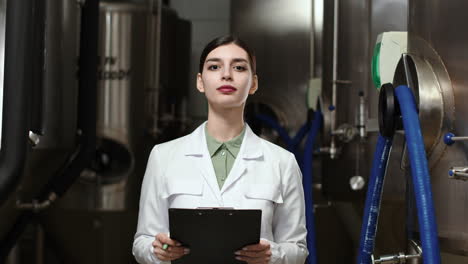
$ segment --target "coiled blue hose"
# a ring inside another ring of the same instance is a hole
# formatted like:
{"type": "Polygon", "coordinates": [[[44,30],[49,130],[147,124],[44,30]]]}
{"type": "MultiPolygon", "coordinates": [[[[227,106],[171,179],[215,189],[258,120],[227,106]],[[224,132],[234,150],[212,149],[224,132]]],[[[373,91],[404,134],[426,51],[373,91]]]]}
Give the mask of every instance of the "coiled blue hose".
{"type": "Polygon", "coordinates": [[[438,241],[436,220],[434,210],[428,166],[420,124],[413,94],[407,86],[401,85],[395,89],[396,96],[398,100],[403,119],[403,123],[411,167],[411,171],[413,182],[413,187],[416,201],[419,229],[423,253],[423,264],[441,264],[440,250],[438,241]]]}
{"type": "Polygon", "coordinates": [[[308,131],[309,133],[310,126],[309,122],[305,122],[304,126],[303,124],[302,126],[295,136],[291,139],[290,143],[287,148],[288,148],[288,150],[294,153],[297,151],[297,148],[308,131]]]}
{"type": "MultiPolygon", "coordinates": [[[[410,161],[413,186],[416,203],[421,243],[423,254],[423,263],[428,264],[440,264],[441,260],[437,234],[437,230],[427,161],[426,154],[417,111],[414,98],[412,93],[408,87],[402,85],[395,88],[395,94],[398,101],[403,119],[403,123],[410,161]]],[[[373,251],[382,191],[382,186],[389,152],[391,145],[391,140],[385,137],[379,136],[373,163],[371,175],[368,188],[363,224],[362,226],[360,248],[358,258],[358,264],[366,264],[371,263],[371,255],[373,251]]]]}
{"type": "Polygon", "coordinates": [[[269,116],[261,114],[254,116],[259,120],[270,126],[272,128],[277,131],[282,140],[287,144],[289,150],[289,147],[292,143],[292,141],[287,132],[278,122],[269,116]]]}
{"type": "Polygon", "coordinates": [[[307,236],[307,245],[309,253],[306,263],[309,264],[317,264],[316,242],[315,221],[314,213],[313,190],[312,186],[313,184],[313,161],[314,145],[322,123],[322,114],[318,109],[314,114],[313,122],[306,122],[300,129],[294,138],[291,139],[284,128],[279,125],[273,118],[265,115],[257,115],[256,118],[265,123],[278,132],[281,138],[286,142],[288,150],[294,153],[297,159],[299,153],[295,150],[308,131],[309,133],[305,145],[304,155],[301,164],[301,168],[303,176],[303,186],[305,199],[306,215],[306,226],[308,231],[307,236]]]}
{"type": "Polygon", "coordinates": [[[390,151],[392,142],[392,139],[379,135],[375,151],[372,165],[371,174],[369,179],[364,214],[361,231],[361,235],[359,253],[357,261],[358,264],[367,264],[371,263],[371,256],[373,252],[375,243],[375,237],[377,229],[377,225],[380,208],[383,185],[390,151]]]}
{"type": "Polygon", "coordinates": [[[306,212],[306,226],[308,231],[307,236],[307,245],[309,253],[306,263],[309,264],[317,264],[316,242],[315,225],[313,194],[313,162],[314,144],[318,135],[320,127],[322,123],[322,113],[318,110],[314,112],[314,116],[306,142],[303,160],[302,162],[303,174],[303,184],[305,200],[306,212]]]}

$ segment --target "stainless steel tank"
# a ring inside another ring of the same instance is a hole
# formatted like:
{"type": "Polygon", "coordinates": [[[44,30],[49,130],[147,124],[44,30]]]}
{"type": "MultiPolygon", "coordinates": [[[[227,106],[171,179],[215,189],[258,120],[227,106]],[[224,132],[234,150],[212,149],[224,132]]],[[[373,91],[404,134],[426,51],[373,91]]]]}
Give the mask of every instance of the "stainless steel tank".
{"type": "MultiPolygon", "coordinates": [[[[312,9],[311,1],[302,0],[289,3],[279,0],[260,0],[256,1],[242,0],[232,1],[231,8],[231,32],[239,36],[248,43],[257,54],[257,71],[259,78],[259,89],[257,93],[249,98],[246,111],[246,115],[265,114],[273,117],[291,133],[297,131],[306,121],[307,113],[306,96],[311,74],[310,55],[311,49],[312,9]]],[[[273,136],[269,139],[276,140],[275,136],[270,133],[264,133],[273,136]]]]}
{"type": "MultiPolygon", "coordinates": [[[[468,2],[452,0],[447,1],[433,0],[428,1],[416,0],[410,0],[409,5],[408,42],[408,51],[410,59],[410,67],[413,79],[413,89],[419,101],[420,117],[429,163],[435,209],[443,263],[468,263],[468,228],[467,221],[468,210],[464,204],[467,200],[466,195],[468,184],[464,175],[465,169],[468,165],[466,141],[457,141],[452,146],[447,146],[444,142],[444,137],[449,131],[457,136],[466,136],[468,132],[466,117],[468,113],[468,108],[466,103],[468,82],[465,65],[468,60],[468,52],[465,47],[468,41],[468,37],[460,27],[465,24],[466,16],[465,11],[468,7],[468,2]],[[450,176],[448,171],[453,170],[450,176]]],[[[395,82],[402,83],[403,69],[398,69],[395,78],[395,82]]],[[[412,226],[410,230],[417,234],[416,226],[412,226]]]]}
{"type": "MultiPolygon", "coordinates": [[[[388,31],[406,31],[407,25],[408,0],[389,1],[381,0],[355,1],[338,1],[324,1],[323,56],[322,92],[324,120],[321,157],[322,191],[325,196],[334,203],[339,216],[346,225],[346,231],[349,235],[352,243],[347,245],[356,251],[359,246],[359,234],[363,204],[378,132],[378,93],[371,80],[371,64],[374,47],[378,34],[388,31]]],[[[387,178],[384,189],[384,200],[379,220],[379,231],[376,240],[376,254],[386,254],[405,249],[405,212],[404,207],[405,179],[404,174],[400,169],[401,158],[390,160],[387,178]]],[[[402,152],[402,147],[394,146],[392,152],[392,157],[402,152]]]]}
{"type": "MultiPolygon", "coordinates": [[[[30,105],[31,117],[29,129],[33,131],[35,141],[28,148],[25,164],[18,186],[12,192],[8,200],[0,208],[0,241],[4,239],[6,234],[12,227],[21,211],[16,204],[29,203],[36,198],[49,180],[60,171],[75,148],[77,120],[77,66],[80,18],[79,13],[79,3],[74,0],[66,0],[62,1],[44,1],[36,2],[33,9],[29,11],[34,17],[31,34],[35,35],[31,43],[24,43],[32,55],[28,60],[34,69],[32,75],[25,77],[33,80],[30,105]]],[[[3,0],[0,4],[1,32],[2,44],[4,39],[5,25],[5,11],[11,1],[3,0]]],[[[4,49],[2,45],[0,54],[4,55],[4,49]]],[[[1,73],[2,77],[1,82],[3,86],[3,67],[1,73]]],[[[2,61],[1,67],[5,66],[2,61]]]]}
{"type": "Polygon", "coordinates": [[[408,0],[395,1],[375,0],[368,1],[325,1],[323,91],[324,131],[323,144],[327,151],[331,152],[332,145],[337,148],[333,153],[324,153],[323,166],[323,186],[325,194],[331,199],[336,200],[362,199],[365,193],[365,188],[352,188],[353,177],[361,176],[366,182],[370,172],[371,162],[377,135],[377,111],[378,93],[371,80],[371,60],[378,33],[389,31],[407,31],[407,20],[408,0]],[[358,131],[359,126],[364,126],[364,134],[358,131]]]}
{"type": "MultiPolygon", "coordinates": [[[[0,78],[0,143],[2,138],[3,115],[3,108],[4,86],[3,81],[4,77],[3,75],[4,71],[4,63],[5,57],[4,59],[5,47],[5,34],[6,26],[5,28],[6,20],[6,4],[7,4],[6,0],[2,0],[0,3],[0,73],[1,71],[0,78]]],[[[1,146],[0,144],[0,148],[1,150],[1,146]]]]}
{"type": "Polygon", "coordinates": [[[157,74],[157,51],[159,47],[158,33],[160,20],[160,6],[157,1],[138,1],[132,2],[112,1],[101,1],[100,5],[98,86],[97,95],[97,124],[96,128],[97,146],[95,159],[89,167],[82,172],[81,176],[55,208],[49,210],[45,216],[45,231],[53,239],[66,262],[87,263],[130,263],[134,261],[131,252],[131,247],[137,219],[139,192],[148,155],[154,141],[151,135],[151,112],[147,105],[155,106],[158,100],[150,102],[158,83],[157,74]]]}
{"type": "MultiPolygon", "coordinates": [[[[333,1],[320,0],[308,1],[242,1],[236,0],[231,3],[232,17],[232,31],[246,41],[257,52],[257,64],[259,80],[259,90],[249,100],[246,111],[246,115],[260,113],[274,117],[292,137],[307,120],[308,103],[307,105],[308,89],[317,89],[314,84],[317,79],[321,79],[322,107],[325,120],[320,146],[330,147],[330,112],[328,108],[331,100],[334,8],[333,1]]],[[[367,149],[371,148],[372,138],[360,144],[359,136],[355,136],[350,143],[337,142],[337,146],[344,149],[338,159],[331,160],[329,152],[316,157],[314,161],[314,180],[315,186],[326,188],[327,197],[323,197],[319,190],[315,191],[316,210],[317,254],[319,263],[352,263],[358,242],[360,223],[359,206],[349,203],[357,194],[362,196],[363,190],[357,192],[351,189],[350,178],[357,175],[367,178],[370,165],[366,162],[369,155],[367,149]],[[333,204],[329,203],[327,199],[333,200],[333,204]],[[344,203],[334,203],[338,200],[344,203]]],[[[398,5],[392,5],[384,1],[340,1],[338,53],[338,79],[345,81],[339,84],[336,109],[338,125],[345,124],[356,126],[360,100],[359,91],[363,90],[368,102],[373,95],[377,100],[377,93],[372,91],[370,73],[370,64],[371,52],[369,48],[375,40],[370,36],[390,26],[379,20],[378,26],[370,23],[392,9],[398,9],[398,5]]],[[[270,130],[261,127],[256,132],[276,143],[286,145],[270,130]]],[[[368,111],[376,117],[376,112],[368,111]]]]}

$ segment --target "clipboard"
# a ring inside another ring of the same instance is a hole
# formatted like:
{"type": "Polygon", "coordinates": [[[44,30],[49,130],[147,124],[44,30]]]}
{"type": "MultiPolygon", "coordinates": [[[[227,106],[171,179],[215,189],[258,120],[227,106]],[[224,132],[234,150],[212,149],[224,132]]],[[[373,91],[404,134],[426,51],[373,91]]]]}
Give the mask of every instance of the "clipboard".
{"type": "Polygon", "coordinates": [[[181,209],[169,208],[169,226],[171,239],[179,241],[184,246],[190,248],[190,253],[177,260],[170,262],[176,264],[243,264],[247,262],[236,260],[234,252],[248,245],[259,243],[260,239],[261,223],[262,210],[250,209],[241,210],[220,208],[186,209],[181,209]]]}

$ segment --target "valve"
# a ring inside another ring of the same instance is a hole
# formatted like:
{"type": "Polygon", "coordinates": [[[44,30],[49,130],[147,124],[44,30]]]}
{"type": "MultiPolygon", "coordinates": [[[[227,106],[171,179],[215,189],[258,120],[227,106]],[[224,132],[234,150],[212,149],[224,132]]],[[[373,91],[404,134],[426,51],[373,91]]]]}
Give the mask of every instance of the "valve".
{"type": "Polygon", "coordinates": [[[407,260],[420,259],[421,259],[422,255],[422,250],[420,246],[413,240],[410,240],[410,246],[414,248],[415,254],[409,254],[407,255],[402,252],[399,253],[394,255],[385,255],[375,260],[373,255],[371,256],[372,262],[372,264],[406,264],[407,260]]]}

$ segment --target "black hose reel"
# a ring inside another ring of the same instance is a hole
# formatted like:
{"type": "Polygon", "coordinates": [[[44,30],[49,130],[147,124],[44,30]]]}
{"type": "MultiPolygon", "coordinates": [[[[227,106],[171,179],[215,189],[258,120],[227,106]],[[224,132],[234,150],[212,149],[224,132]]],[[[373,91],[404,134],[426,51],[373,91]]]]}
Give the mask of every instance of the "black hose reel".
{"type": "Polygon", "coordinates": [[[380,90],[379,97],[378,113],[379,127],[380,134],[385,137],[392,138],[397,130],[401,130],[403,128],[400,108],[395,94],[395,89],[392,83],[387,83],[382,85],[380,90]]]}

